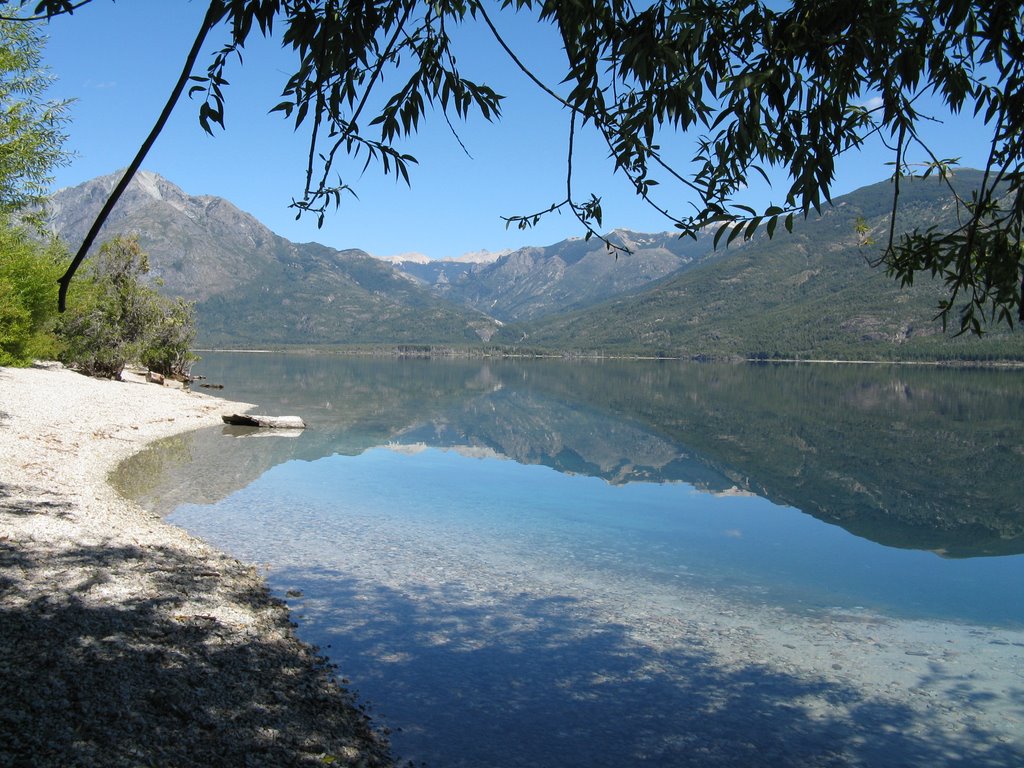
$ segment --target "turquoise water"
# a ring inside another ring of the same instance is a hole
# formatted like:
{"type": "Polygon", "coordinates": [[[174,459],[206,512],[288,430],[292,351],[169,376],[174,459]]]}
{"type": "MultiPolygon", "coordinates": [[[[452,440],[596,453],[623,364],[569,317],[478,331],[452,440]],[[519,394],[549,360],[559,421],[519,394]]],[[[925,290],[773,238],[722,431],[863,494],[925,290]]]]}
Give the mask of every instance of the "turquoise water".
{"type": "MultiPolygon", "coordinates": [[[[980,632],[1024,626],[1024,517],[1018,427],[1024,400],[1019,373],[633,365],[585,366],[216,355],[199,370],[226,385],[225,396],[261,403],[260,412],[299,413],[311,426],[301,436],[257,436],[227,429],[201,431],[141,457],[133,492],[181,525],[244,560],[265,565],[272,588],[289,598],[303,637],[321,646],[389,728],[397,755],[434,766],[805,765],[937,765],[951,749],[965,755],[960,735],[914,736],[912,710],[868,700],[841,680],[810,679],[784,670],[720,663],[712,647],[693,642],[718,617],[822,616],[832,612],[968,624],[980,632]],[[791,704],[804,696],[858,703],[856,718],[829,720],[791,704]]],[[[1024,753],[992,751],[983,733],[973,738],[991,765],[1012,765],[1024,753]]]]}
{"type": "Polygon", "coordinates": [[[169,519],[251,560],[335,567],[339,551],[358,545],[364,558],[369,550],[388,555],[380,541],[393,546],[422,538],[421,550],[443,545],[452,561],[481,558],[521,563],[523,568],[593,574],[595,578],[628,579],[659,585],[678,583],[727,591],[736,599],[784,605],[790,611],[826,607],[867,608],[902,617],[937,618],[1007,625],[1024,624],[1024,556],[950,560],[930,552],[884,547],[757,496],[711,494],[684,483],[611,485],[598,478],[564,474],[543,466],[521,465],[508,459],[467,457],[449,449],[423,448],[412,454],[376,447],[356,456],[330,456],[311,462],[295,460],[273,467],[252,484],[213,506],[183,505],[169,519]]]}

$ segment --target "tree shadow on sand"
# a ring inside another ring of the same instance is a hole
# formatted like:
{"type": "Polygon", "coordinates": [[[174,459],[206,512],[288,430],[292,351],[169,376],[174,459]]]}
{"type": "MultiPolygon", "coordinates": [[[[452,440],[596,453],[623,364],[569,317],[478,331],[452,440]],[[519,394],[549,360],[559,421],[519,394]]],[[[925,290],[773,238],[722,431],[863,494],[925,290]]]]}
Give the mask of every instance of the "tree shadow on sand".
{"type": "MultiPolygon", "coordinates": [[[[696,641],[658,652],[632,638],[629,626],[598,622],[577,599],[501,593],[467,595],[464,590],[445,586],[400,592],[322,569],[271,572],[272,585],[301,585],[305,596],[294,605],[303,637],[317,643],[343,667],[392,728],[395,753],[433,767],[620,766],[982,766],[1007,768],[1024,764],[1024,751],[989,732],[967,728],[957,734],[944,733],[913,708],[890,700],[871,699],[850,685],[775,670],[753,662],[727,664],[696,641]]],[[[1024,717],[1020,706],[1011,716],[1024,717]]]]}
{"type": "Polygon", "coordinates": [[[69,515],[73,507],[65,498],[41,488],[16,486],[0,482],[0,517],[7,515],[23,516],[40,514],[62,517],[69,515]]]}
{"type": "MultiPolygon", "coordinates": [[[[311,649],[295,641],[287,615],[252,570],[228,558],[200,558],[172,547],[47,545],[28,538],[24,540],[0,539],[0,766],[267,766],[322,765],[327,754],[339,765],[389,765],[386,747],[355,700],[331,679],[330,668],[311,649]],[[118,597],[115,589],[127,580],[137,586],[118,597]],[[256,612],[256,625],[245,621],[256,612]]],[[[1,514],[52,514],[51,508],[17,500],[11,488],[5,486],[1,514]]]]}

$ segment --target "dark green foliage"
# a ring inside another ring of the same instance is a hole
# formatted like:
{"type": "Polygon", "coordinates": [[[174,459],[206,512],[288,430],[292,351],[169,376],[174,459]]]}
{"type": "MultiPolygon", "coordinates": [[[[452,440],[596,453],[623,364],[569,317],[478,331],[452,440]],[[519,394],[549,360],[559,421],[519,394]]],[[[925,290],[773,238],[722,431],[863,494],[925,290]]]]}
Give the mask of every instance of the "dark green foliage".
{"type": "Polygon", "coordinates": [[[47,101],[43,98],[51,80],[41,65],[41,51],[44,43],[41,31],[29,24],[0,19],[0,214],[5,216],[43,202],[49,191],[50,173],[53,168],[66,162],[68,156],[63,147],[67,103],[47,101]]]}
{"type": "Polygon", "coordinates": [[[127,364],[137,362],[152,363],[157,370],[168,375],[185,375],[193,358],[188,349],[193,337],[191,304],[180,301],[169,301],[145,284],[142,279],[148,271],[148,258],[133,238],[115,238],[104,245],[88,266],[84,279],[61,322],[60,335],[63,342],[61,360],[89,375],[118,377],[127,364]]]}
{"type": "Polygon", "coordinates": [[[56,321],[56,282],[67,256],[56,241],[44,246],[28,237],[24,231],[12,227],[4,220],[0,225],[0,365],[28,365],[35,359],[53,357],[57,350],[57,342],[52,332],[56,321]]]}
{"type": "Polygon", "coordinates": [[[39,225],[42,210],[25,211],[43,202],[48,191],[52,169],[66,161],[67,155],[62,149],[67,104],[49,101],[44,98],[51,79],[41,65],[42,35],[34,26],[0,18],[0,365],[25,365],[40,357],[53,357],[58,345],[52,332],[55,320],[56,282],[61,270],[58,265],[66,256],[56,242],[42,244],[31,239],[12,219],[17,213],[24,224],[39,225]]]}

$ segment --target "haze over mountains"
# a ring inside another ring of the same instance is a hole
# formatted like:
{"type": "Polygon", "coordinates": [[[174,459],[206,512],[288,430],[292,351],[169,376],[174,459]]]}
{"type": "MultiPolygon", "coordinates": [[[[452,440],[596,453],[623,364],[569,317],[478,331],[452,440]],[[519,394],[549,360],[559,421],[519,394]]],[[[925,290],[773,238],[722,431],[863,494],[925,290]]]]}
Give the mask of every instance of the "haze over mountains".
{"type": "MultiPolygon", "coordinates": [[[[1019,333],[993,333],[980,341],[943,335],[934,316],[940,290],[926,280],[903,292],[880,270],[872,268],[857,223],[862,221],[879,240],[883,235],[892,192],[889,183],[876,184],[835,200],[836,206],[769,240],[760,236],[739,247],[713,249],[711,234],[694,240],[669,233],[648,234],[617,230],[606,237],[627,250],[613,254],[599,240],[572,239],[544,247],[431,261],[414,256],[378,259],[357,248],[339,250],[315,243],[291,243],[227,201],[213,196],[191,196],[159,175],[143,171],[133,180],[99,238],[135,233],[150,256],[151,274],[162,281],[161,291],[197,301],[198,343],[204,346],[251,347],[274,345],[520,345],[526,348],[678,356],[895,356],[999,355],[1024,356],[1024,342],[1019,333]]],[[[76,248],[119,176],[111,174],[53,194],[49,227],[76,248]]],[[[938,222],[951,213],[951,204],[942,187],[930,180],[904,185],[901,221],[907,225],[938,222]]],[[[969,187],[974,172],[964,171],[957,178],[969,187]]]]}

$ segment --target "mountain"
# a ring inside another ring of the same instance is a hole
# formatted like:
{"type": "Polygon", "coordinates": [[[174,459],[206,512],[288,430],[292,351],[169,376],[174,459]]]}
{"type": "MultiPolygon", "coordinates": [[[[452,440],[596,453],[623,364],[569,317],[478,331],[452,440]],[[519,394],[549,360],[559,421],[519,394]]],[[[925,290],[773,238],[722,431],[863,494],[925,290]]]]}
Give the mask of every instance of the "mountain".
{"type": "Polygon", "coordinates": [[[416,265],[435,264],[441,266],[449,264],[460,264],[464,263],[477,264],[488,264],[495,261],[509,251],[492,252],[485,249],[469,252],[457,257],[447,257],[436,259],[432,259],[424,254],[416,252],[387,256],[375,255],[375,258],[397,265],[416,265]]]}
{"type": "Polygon", "coordinates": [[[394,268],[421,286],[432,291],[437,295],[446,296],[452,281],[461,282],[468,280],[474,271],[480,268],[479,264],[467,261],[458,261],[451,259],[443,259],[434,260],[424,259],[409,259],[395,260],[391,262],[394,268]]]}
{"type": "MultiPolygon", "coordinates": [[[[211,196],[191,196],[157,174],[140,170],[128,187],[100,234],[98,243],[118,234],[135,234],[150,256],[151,276],[161,280],[167,293],[199,301],[230,290],[239,284],[249,270],[259,269],[283,256],[291,255],[291,244],[275,235],[254,218],[223,199],[211,196]]],[[[49,201],[49,227],[73,248],[77,248],[122,174],[116,173],[94,179],[74,187],[58,190],[49,201]]]]}
{"type": "MultiPolygon", "coordinates": [[[[135,176],[101,233],[100,241],[117,234],[135,234],[150,257],[151,277],[162,282],[161,291],[197,301],[198,343],[209,345],[396,343],[466,344],[489,339],[499,325],[485,314],[450,304],[386,264],[357,249],[338,250],[314,243],[295,244],[277,235],[226,200],[211,196],[192,196],[156,174],[144,170],[135,176]]],[[[113,174],[55,192],[49,203],[49,227],[73,247],[77,247],[121,174],[113,174]]]]}
{"type": "Polygon", "coordinates": [[[484,312],[506,323],[531,320],[589,306],[615,295],[645,287],[663,277],[694,266],[715,255],[708,239],[681,239],[673,233],[643,234],[616,229],[605,238],[623,250],[613,252],[599,239],[572,238],[546,247],[527,247],[506,253],[489,263],[480,264],[449,260],[421,263],[407,261],[396,263],[398,269],[455,303],[484,312]]]}
{"type": "MultiPolygon", "coordinates": [[[[197,300],[198,344],[223,347],[277,345],[498,345],[514,349],[698,357],[972,358],[1001,357],[1024,358],[1024,335],[998,329],[981,339],[944,334],[934,315],[944,288],[922,276],[906,290],[869,262],[886,238],[893,188],[885,181],[836,199],[834,205],[769,239],[762,234],[745,243],[714,249],[711,232],[694,239],[617,230],[606,236],[624,250],[611,253],[600,240],[569,239],[549,246],[431,261],[410,254],[382,260],[357,249],[339,250],[315,243],[295,244],[277,235],[223,198],[190,195],[153,173],[141,172],[128,188],[103,234],[137,233],[164,292],[197,300]]],[[[56,192],[51,201],[51,227],[74,248],[118,179],[112,175],[56,192]]],[[[955,211],[947,189],[932,179],[903,184],[900,200],[900,227],[947,223],[955,211]]],[[[978,171],[960,171],[955,180],[966,191],[979,182],[978,171]]]]}
{"type": "MultiPolygon", "coordinates": [[[[982,339],[945,333],[936,317],[939,299],[945,295],[942,283],[921,275],[912,287],[902,289],[882,268],[871,266],[887,236],[893,186],[885,181],[836,199],[833,207],[796,224],[791,235],[780,229],[772,240],[762,234],[739,247],[719,248],[719,258],[699,260],[698,267],[674,273],[645,290],[625,293],[600,304],[538,320],[499,336],[497,340],[528,346],[693,357],[818,357],[832,355],[842,358],[931,357],[994,355],[1024,356],[1024,335],[995,328],[982,339]]],[[[949,191],[935,179],[905,181],[900,195],[900,226],[904,227],[948,224],[955,211],[949,191]]],[[[961,171],[956,182],[966,192],[981,179],[977,171],[961,171]]]]}

